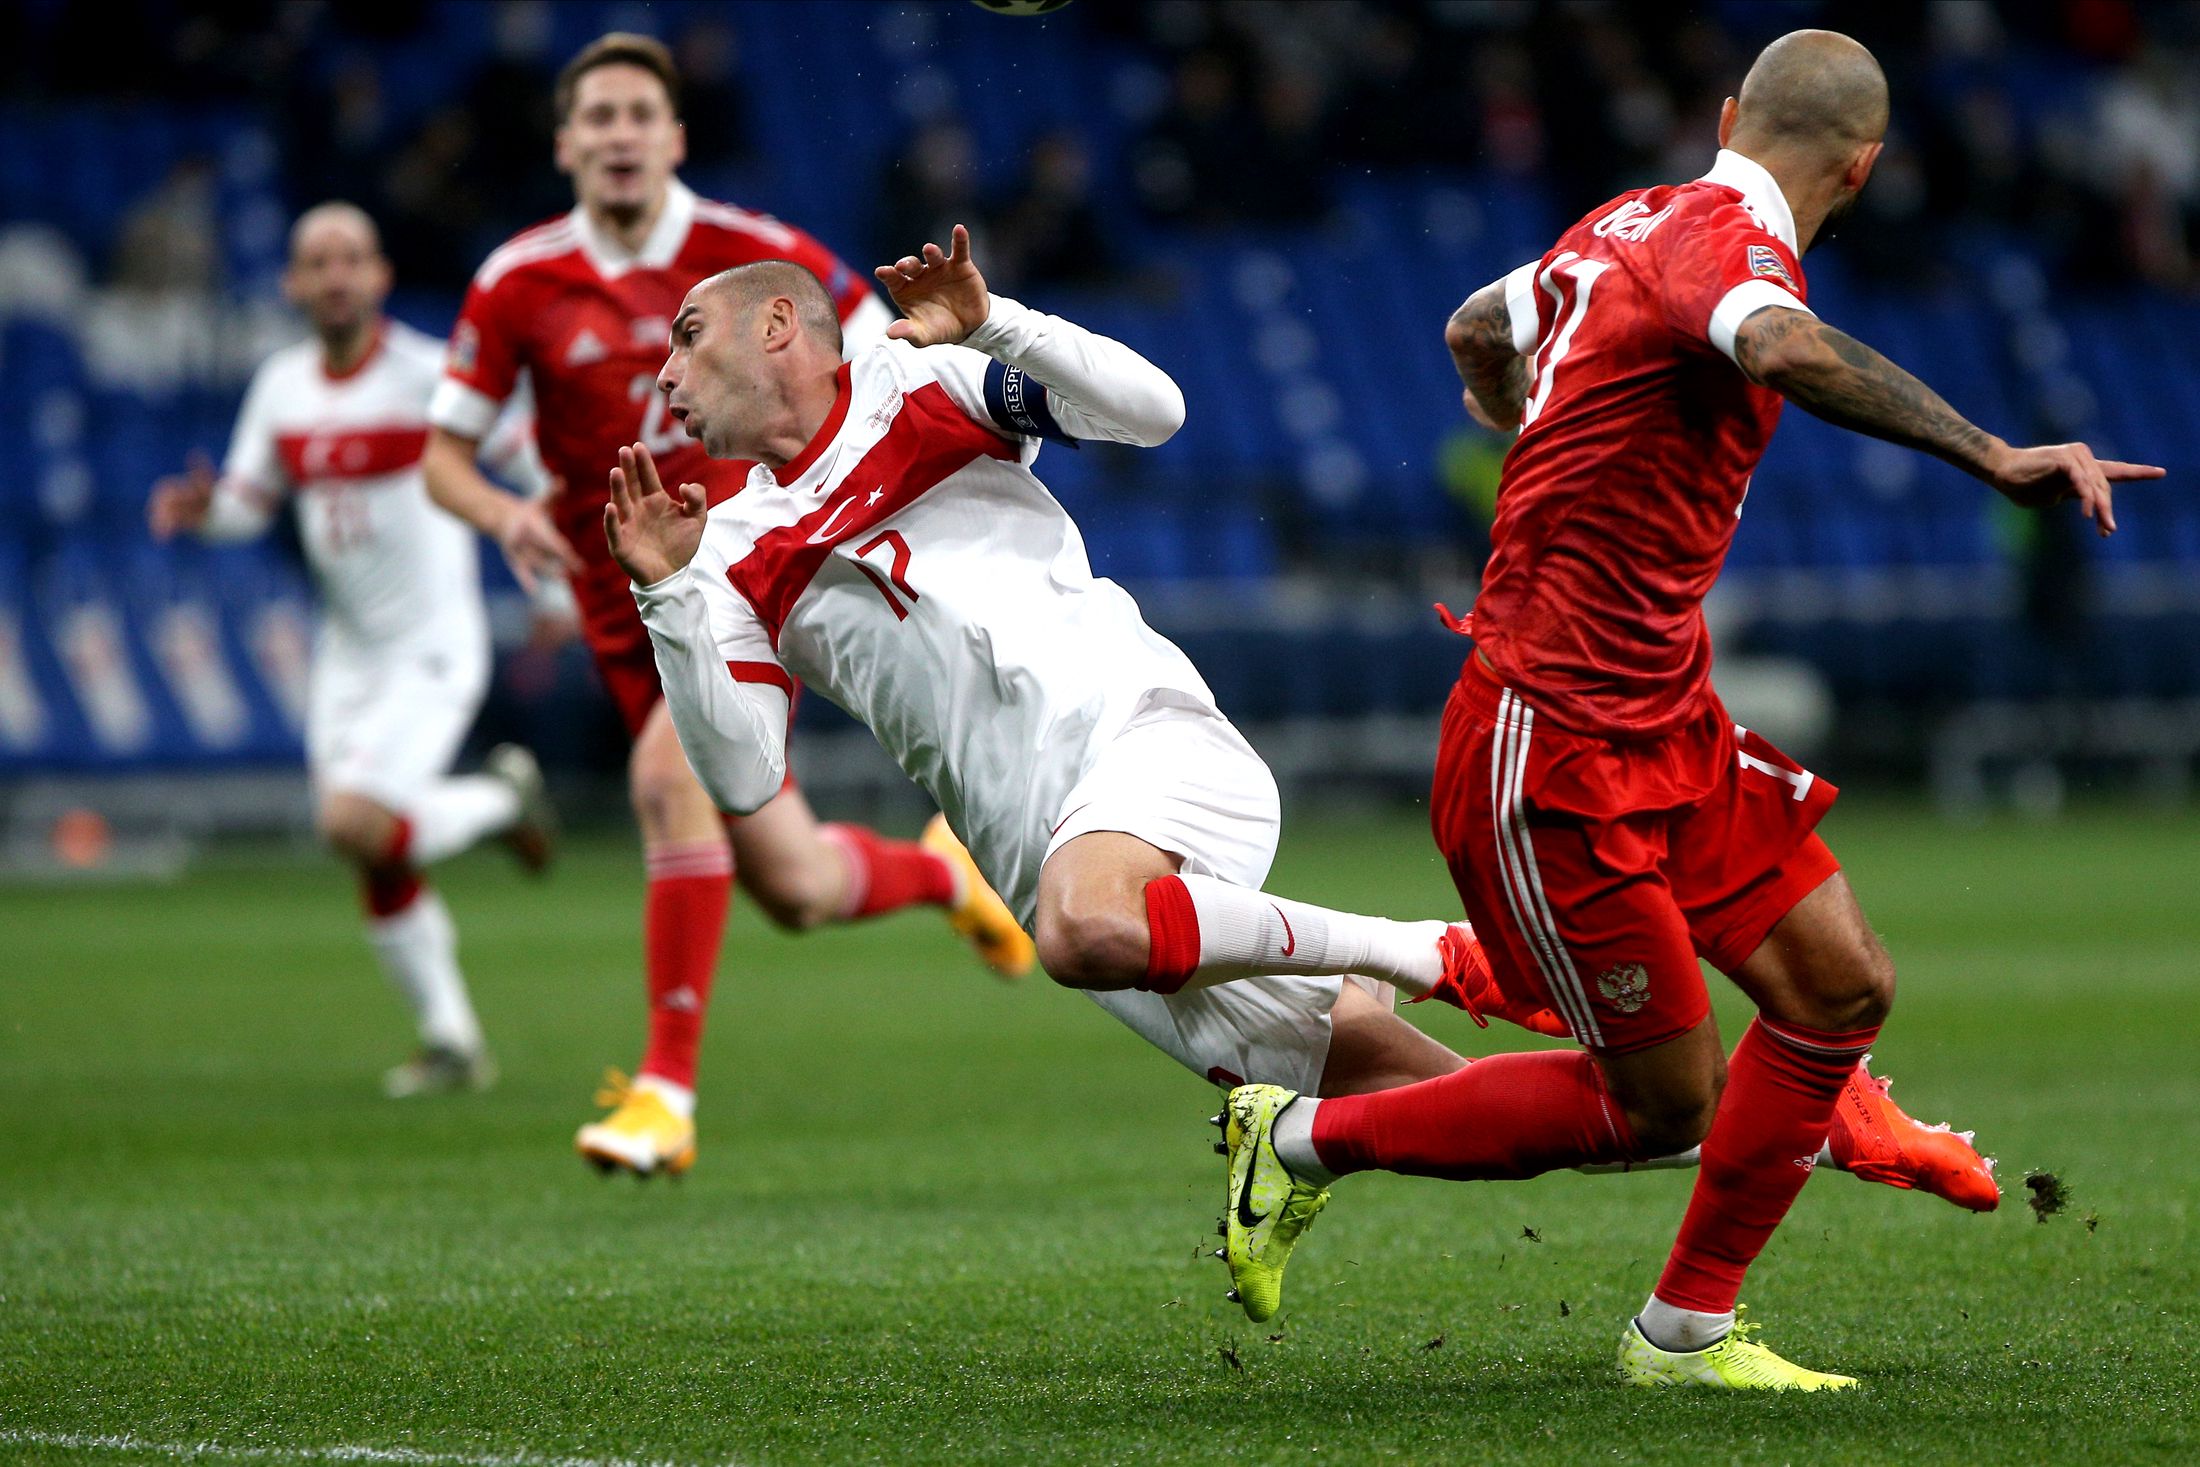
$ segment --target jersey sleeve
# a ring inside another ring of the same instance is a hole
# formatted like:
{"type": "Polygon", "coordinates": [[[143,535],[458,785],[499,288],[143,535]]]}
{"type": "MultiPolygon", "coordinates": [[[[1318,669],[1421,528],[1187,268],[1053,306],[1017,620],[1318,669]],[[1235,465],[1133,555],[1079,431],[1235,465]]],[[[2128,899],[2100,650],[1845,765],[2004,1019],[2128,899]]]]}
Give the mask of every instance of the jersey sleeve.
{"type": "Polygon", "coordinates": [[[1514,349],[1520,356],[1533,355],[1541,335],[1536,278],[1542,263],[1541,258],[1524,263],[1507,274],[1501,281],[1514,349]]]}
{"type": "Polygon", "coordinates": [[[951,397],[971,418],[1027,445],[1026,461],[1040,439],[1073,445],[1080,440],[1103,440],[1150,448],[1168,440],[1184,422],[1183,393],[1167,373],[1124,344],[995,293],[987,319],[963,346],[923,348],[926,363],[951,397]]]}
{"type": "Polygon", "coordinates": [[[276,388],[272,364],[264,364],[254,376],[236,420],[213,495],[199,533],[206,540],[222,544],[253,537],[265,531],[281,498],[291,487],[277,446],[273,404],[276,388]]]}
{"type": "Polygon", "coordinates": [[[431,425],[477,442],[487,436],[496,423],[501,406],[514,390],[521,369],[520,336],[513,324],[512,277],[508,274],[488,284],[478,275],[470,287],[450,337],[443,374],[427,410],[431,425]]]}
{"type": "Polygon", "coordinates": [[[722,810],[744,815],[760,808],[778,793],[785,778],[787,722],[794,686],[756,613],[725,578],[726,561],[713,526],[692,564],[663,582],[634,589],[634,597],[651,640],[666,700],[681,746],[702,784],[722,810]]]}
{"type": "Polygon", "coordinates": [[[1808,312],[1803,272],[1793,251],[1738,204],[1716,208],[1696,230],[1673,236],[1662,274],[1662,302],[1669,325],[1688,339],[1703,341],[1732,359],[1737,329],[1751,313],[1771,305],[1808,312]]]}

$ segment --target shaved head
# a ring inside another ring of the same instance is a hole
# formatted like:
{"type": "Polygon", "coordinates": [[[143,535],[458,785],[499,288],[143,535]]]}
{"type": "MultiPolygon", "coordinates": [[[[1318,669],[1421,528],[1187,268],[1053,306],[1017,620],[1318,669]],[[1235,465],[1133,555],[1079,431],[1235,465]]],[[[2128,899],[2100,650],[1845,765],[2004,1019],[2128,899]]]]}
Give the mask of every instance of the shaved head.
{"type": "Polygon", "coordinates": [[[378,229],[370,216],[360,207],[345,201],[329,201],[309,209],[294,222],[289,238],[291,259],[297,260],[319,241],[332,238],[363,244],[368,253],[378,256],[381,252],[378,229]]]}
{"type": "Polygon", "coordinates": [[[707,279],[694,293],[695,298],[709,297],[726,301],[738,316],[745,316],[752,308],[774,298],[784,297],[793,301],[802,328],[837,359],[842,350],[841,327],[836,303],[817,276],[803,266],[788,261],[768,260],[734,267],[707,279]]]}
{"type": "Polygon", "coordinates": [[[1884,138],[1889,116],[1888,88],[1882,70],[1867,48],[1845,35],[1825,30],[1798,30],[1773,41],[1759,55],[1742,82],[1731,145],[1753,157],[1774,154],[1835,161],[1884,138]]]}

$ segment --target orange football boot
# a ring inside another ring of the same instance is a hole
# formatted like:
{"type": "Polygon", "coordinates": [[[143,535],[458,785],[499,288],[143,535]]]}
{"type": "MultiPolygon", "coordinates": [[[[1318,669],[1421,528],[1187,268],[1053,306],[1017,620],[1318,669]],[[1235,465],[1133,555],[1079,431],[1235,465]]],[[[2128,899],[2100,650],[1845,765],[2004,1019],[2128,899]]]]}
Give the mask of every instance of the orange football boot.
{"type": "Polygon", "coordinates": [[[1975,1132],[1955,1132],[1946,1124],[1926,1126],[1905,1113],[1889,1096],[1891,1080],[1868,1073],[1869,1055],[1859,1063],[1838,1099],[1828,1140],[1834,1166],[1867,1180],[1903,1189],[1920,1189],[1970,1211],[1985,1213],[1997,1209],[2002,1196],[1993,1175],[1994,1159],[1981,1156],[1972,1143],[1975,1132]]]}

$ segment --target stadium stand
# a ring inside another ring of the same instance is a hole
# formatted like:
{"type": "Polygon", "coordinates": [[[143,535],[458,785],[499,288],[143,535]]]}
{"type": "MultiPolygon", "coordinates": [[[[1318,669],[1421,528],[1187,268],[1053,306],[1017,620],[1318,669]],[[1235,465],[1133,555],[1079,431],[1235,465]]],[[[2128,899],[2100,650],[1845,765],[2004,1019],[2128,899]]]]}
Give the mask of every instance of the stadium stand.
{"type": "MultiPolygon", "coordinates": [[[[913,122],[952,120],[970,140],[970,195],[992,210],[1021,176],[1034,138],[1071,129],[1088,156],[1095,218],[1118,269],[1098,284],[999,283],[1139,345],[1188,387],[1187,429],[1161,452],[1050,455],[1049,479],[1087,530],[1095,562],[1146,597],[1248,721],[1429,712],[1456,669],[1457,645],[1425,610],[1433,598],[1464,605],[1480,536],[1474,441],[1439,341],[1441,322],[1463,293],[1538,252],[1588,199],[1560,195],[1540,182],[1533,154],[1592,148],[1550,92],[1547,35],[1455,29],[1434,12],[1382,11],[1457,62],[1456,140],[1368,121],[1367,88],[1331,78],[1363,138],[1407,138],[1308,182],[1310,221],[1268,219],[1266,195],[1235,214],[1172,217],[1134,206],[1170,132],[1186,56],[1224,57],[1246,95],[1273,96],[1323,36],[1250,37],[1203,7],[1088,7],[1019,27],[961,5],[890,8],[771,2],[734,11],[740,134],[689,177],[702,190],[796,218],[852,259],[869,258],[880,182],[913,122]],[[1526,122],[1500,107],[1503,58],[1529,58],[1526,122]],[[1529,123],[1542,130],[1524,165],[1507,149],[1529,123]]],[[[193,448],[219,455],[246,369],[281,338],[272,305],[283,223],[340,183],[388,222],[401,271],[400,315],[439,335],[468,262],[515,219],[486,170],[490,120],[469,113],[509,72],[539,89],[555,63],[631,6],[419,6],[422,28],[392,39],[344,7],[229,38],[268,67],[207,59],[161,104],[130,100],[127,81],[22,80],[41,97],[0,107],[0,773],[292,762],[296,757],[297,641],[311,602],[282,545],[154,550],[142,530],[142,499],[193,448]],[[406,159],[442,158],[469,206],[401,174],[406,159]],[[406,211],[448,219],[431,249],[406,211]],[[203,260],[166,245],[206,227],[203,260]]],[[[1937,34],[1923,75],[1896,76],[1899,136],[1876,186],[1882,206],[1809,262],[1813,302],[2011,437],[2080,436],[2170,466],[2174,486],[2200,461],[2200,303],[2155,255],[2104,266],[2048,213],[2053,166],[2077,122],[2137,110],[2136,41],[2040,36],[2034,6],[1986,10],[1993,35],[1937,34]],[[1986,98],[2015,139],[2004,155],[1964,150],[1963,113],[1948,97],[1986,98]],[[1964,193],[1980,177],[2004,177],[2021,197],[1964,193]]],[[[1753,487],[1730,573],[1725,645],[1809,660],[1847,705],[2200,697],[2200,505],[2189,493],[2134,491],[2122,535],[2099,547],[2061,521],[2020,521],[1955,470],[1789,415],[1753,487]]],[[[1709,157],[1702,99],[1726,72],[1619,26],[1643,66],[1655,137],[1634,139],[1607,116],[1612,186],[1697,165],[1709,157]]],[[[1813,8],[1720,6],[1702,46],[1728,59],[1813,8]]],[[[646,13],[669,36],[727,23],[720,8],[661,3],[646,13]]],[[[67,7],[21,13],[24,57],[61,44],[67,7]]],[[[542,199],[547,142],[533,135],[511,206],[542,199]]],[[[2115,199],[2074,195],[2061,206],[2114,211],[2115,199]]]]}

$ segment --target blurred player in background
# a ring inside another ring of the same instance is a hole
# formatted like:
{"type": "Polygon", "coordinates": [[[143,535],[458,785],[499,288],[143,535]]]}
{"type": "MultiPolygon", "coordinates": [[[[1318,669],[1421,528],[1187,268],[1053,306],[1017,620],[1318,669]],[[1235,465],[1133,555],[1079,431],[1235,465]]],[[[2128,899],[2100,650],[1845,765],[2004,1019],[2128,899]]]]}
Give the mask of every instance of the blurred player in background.
{"type": "Polygon", "coordinates": [[[152,532],[163,540],[186,530],[217,543],[261,534],[286,495],[296,498],[302,538],[324,600],[311,675],[307,744],[321,833],[361,874],[373,948],[390,979],[413,1009],[421,1048],[384,1078],[392,1097],[486,1087],[495,1073],[458,964],[454,923],[422,869],[491,835],[502,835],[528,869],[540,872],[551,857],[551,821],[535,760],[516,745],[492,750],[485,775],[451,776],[448,769],[478,711],[490,677],[490,652],[474,535],[428,500],[420,469],[429,400],[441,375],[442,344],[382,315],[392,278],[372,221],[353,205],[328,202],[305,213],[293,227],[284,291],[311,321],[314,337],[270,356],[253,378],[219,476],[205,462],[156,486],[148,508],[152,532]]]}
{"type": "Polygon", "coordinates": [[[695,1159],[694,1088],[697,1055],[734,873],[776,923],[796,930],[925,904],[943,909],[997,971],[1015,976],[1031,965],[1030,942],[937,823],[923,845],[888,840],[858,825],[820,825],[794,785],[730,828],[689,767],[663,702],[648,637],[600,528],[606,472],[637,437],[717,499],[740,489],[742,474],[690,448],[653,387],[673,317],[690,286],[721,269],[764,259],[795,260],[830,282],[837,319],[853,343],[877,341],[893,317],[863,281],[808,235],[768,217],[697,197],[674,176],[686,153],[675,71],[667,49],[651,38],[614,32],[589,45],[565,67],[556,85],[557,166],[571,177],[577,201],[572,213],[524,232],[490,255],[477,274],[452,337],[445,379],[434,399],[426,476],[435,499],[498,541],[524,583],[561,573],[570,579],[594,660],[633,740],[628,777],[649,873],[643,925],[650,1020],[646,1053],[631,1087],[616,1075],[603,1098],[612,1113],[578,1132],[577,1149],[595,1163],[643,1174],[684,1171],[695,1159]],[[533,386],[542,459],[561,487],[545,506],[499,490],[474,467],[478,446],[523,373],[533,386]]]}
{"type": "MultiPolygon", "coordinates": [[[[1786,1362],[1734,1323],[1741,1281],[1802,1188],[1891,1006],[1895,972],[1816,827],[1835,790],[1729,719],[1713,688],[1701,601],[1718,573],[1784,398],[1833,423],[1936,454],[2029,508],[2075,499],[2104,535],[2112,530],[2111,481],[2159,476],[2159,469],[2096,460],[2083,444],[2016,449],[1966,421],[1920,381],[1810,313],[1799,256],[1850,208],[1878,158],[1889,112],[1884,77],[1865,48],[1832,32],[1802,31],[1768,46],[1721,114],[1718,161],[1703,179],[1626,194],[1581,219],[1546,255],[1468,298],[1446,332],[1475,416],[1521,434],[1504,464],[1490,560],[1469,627],[1475,643],[1445,716],[1431,811],[1437,836],[1507,1003],[1554,1008],[1583,1049],[1486,1057],[1454,1075],[1372,1097],[1308,1102],[1264,1086],[1232,1094],[1230,1140],[1234,1194],[1310,1218],[1334,1175],[1372,1168],[1465,1180],[1528,1177],[1556,1167],[1625,1160],[1702,1143],[1695,1191],[1661,1279],[1620,1342],[1620,1374],[1631,1384],[1818,1391],[1856,1383],[1786,1362]],[[1730,976],[1759,1011],[1727,1061],[1710,1010],[1699,957],[1730,976]]],[[[1264,1256],[1252,1222],[1229,1245],[1233,1270],[1278,1279],[1290,1242],[1264,1256]]]]}

